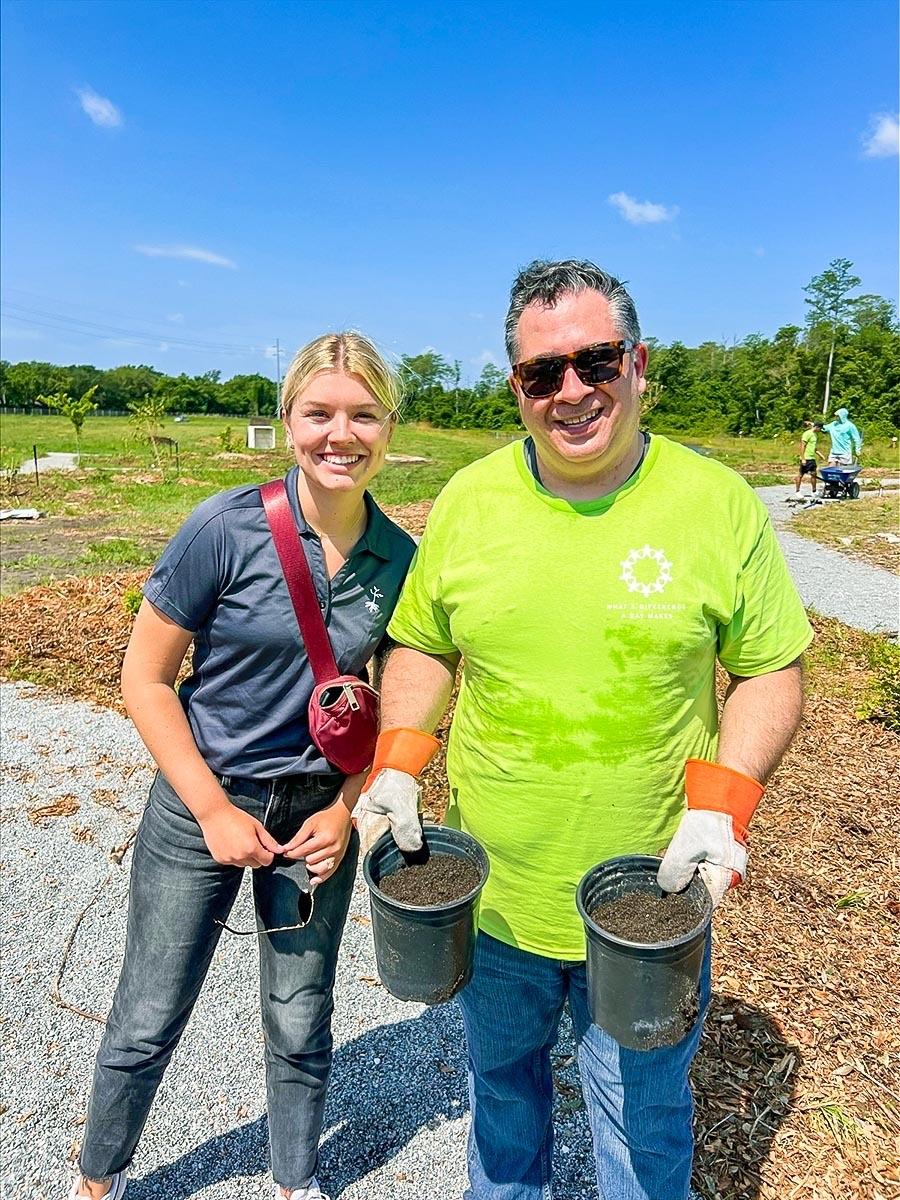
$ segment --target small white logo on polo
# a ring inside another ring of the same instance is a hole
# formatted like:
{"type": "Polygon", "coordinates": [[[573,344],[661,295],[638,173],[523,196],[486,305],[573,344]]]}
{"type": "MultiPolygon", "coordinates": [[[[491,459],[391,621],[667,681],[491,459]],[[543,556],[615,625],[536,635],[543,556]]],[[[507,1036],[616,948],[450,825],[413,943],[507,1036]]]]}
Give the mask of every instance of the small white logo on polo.
{"type": "Polygon", "coordinates": [[[672,578],[672,565],[662,550],[652,548],[646,544],[642,548],[632,550],[621,563],[622,571],[619,579],[626,584],[629,592],[637,592],[646,598],[654,594],[661,593],[672,578]],[[642,566],[647,563],[647,567],[642,566]]]}
{"type": "Polygon", "coordinates": [[[380,615],[380,608],[377,602],[385,594],[374,585],[370,589],[370,598],[365,601],[365,607],[372,615],[380,615]]]}

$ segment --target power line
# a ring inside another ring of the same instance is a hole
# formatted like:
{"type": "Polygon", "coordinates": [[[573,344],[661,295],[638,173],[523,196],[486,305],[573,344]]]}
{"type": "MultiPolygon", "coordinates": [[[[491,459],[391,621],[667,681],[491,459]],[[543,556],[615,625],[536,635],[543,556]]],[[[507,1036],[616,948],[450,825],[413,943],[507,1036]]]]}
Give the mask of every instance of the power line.
{"type": "MultiPolygon", "coordinates": [[[[121,310],[115,311],[76,301],[64,300],[12,286],[7,286],[3,288],[5,302],[20,310],[47,313],[49,309],[54,311],[48,314],[66,321],[74,320],[99,328],[109,328],[109,322],[97,321],[70,314],[69,309],[79,310],[92,314],[98,314],[102,317],[113,316],[116,322],[124,319],[128,324],[140,326],[140,334],[154,337],[158,334],[161,340],[170,340],[179,336],[177,332],[173,333],[171,324],[147,320],[142,317],[125,315],[121,310]],[[23,300],[9,299],[9,294],[18,294],[23,300]]],[[[221,342],[214,338],[209,339],[203,334],[196,337],[192,335],[185,339],[183,331],[180,339],[197,342],[210,346],[241,347],[241,343],[221,342]]]]}
{"type": "Polygon", "coordinates": [[[3,308],[3,315],[26,324],[30,323],[62,331],[105,340],[114,340],[124,337],[157,347],[162,342],[179,347],[211,352],[247,355],[257,355],[261,353],[257,346],[207,341],[194,338],[185,338],[165,333],[159,334],[102,323],[11,303],[7,303],[3,308]]]}

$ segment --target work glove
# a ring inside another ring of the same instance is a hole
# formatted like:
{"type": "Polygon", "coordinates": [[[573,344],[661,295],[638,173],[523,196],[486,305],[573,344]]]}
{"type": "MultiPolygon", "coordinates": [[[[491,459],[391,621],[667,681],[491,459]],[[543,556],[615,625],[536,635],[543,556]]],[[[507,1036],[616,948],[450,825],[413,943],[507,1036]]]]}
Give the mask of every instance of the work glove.
{"type": "Polygon", "coordinates": [[[730,888],[738,885],[745,876],[747,864],[747,828],[764,791],[764,786],[751,777],[723,765],[691,758],[685,765],[685,788],[687,808],[659,867],[657,881],[662,890],[669,893],[684,890],[698,870],[716,908],[730,888]]]}
{"type": "Polygon", "coordinates": [[[418,813],[421,790],[416,779],[441,745],[436,738],[420,730],[409,728],[395,728],[379,734],[372,768],[352,814],[352,820],[358,831],[362,853],[366,853],[382,834],[390,830],[399,849],[409,853],[422,847],[422,833],[418,813]]]}

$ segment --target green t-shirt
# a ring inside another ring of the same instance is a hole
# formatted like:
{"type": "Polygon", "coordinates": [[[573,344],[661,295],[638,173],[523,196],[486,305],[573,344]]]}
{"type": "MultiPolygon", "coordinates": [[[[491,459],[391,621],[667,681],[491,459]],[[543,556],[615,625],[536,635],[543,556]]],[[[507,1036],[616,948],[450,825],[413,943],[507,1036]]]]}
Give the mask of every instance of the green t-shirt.
{"type": "Polygon", "coordinates": [[[465,665],[448,746],[449,807],[446,821],[476,836],[489,854],[491,872],[481,900],[480,927],[491,936],[540,955],[577,960],[585,957],[584,935],[573,897],[580,878],[595,863],[623,853],[657,853],[669,843],[683,810],[684,760],[715,756],[717,726],[714,674],[716,655],[734,675],[754,676],[786,666],[802,652],[813,636],[762,504],[738,474],[656,435],[639,470],[615,492],[596,501],[573,504],[543,490],[526,465],[522,442],[513,443],[458,472],[440,493],[388,630],[396,642],[434,655],[461,651],[465,665]]]}
{"type": "Polygon", "coordinates": [[[805,430],[801,437],[801,442],[803,446],[803,457],[805,461],[812,460],[815,456],[817,445],[817,434],[815,430],[805,430]]]}

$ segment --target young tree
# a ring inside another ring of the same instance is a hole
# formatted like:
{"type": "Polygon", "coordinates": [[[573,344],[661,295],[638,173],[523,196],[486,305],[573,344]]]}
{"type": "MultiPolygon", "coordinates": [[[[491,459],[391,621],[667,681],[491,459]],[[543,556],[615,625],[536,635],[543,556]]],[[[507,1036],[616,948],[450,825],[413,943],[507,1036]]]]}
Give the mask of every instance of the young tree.
{"type": "Polygon", "coordinates": [[[830,329],[830,344],[826,374],[822,415],[826,416],[829,412],[832,373],[837,339],[840,331],[846,325],[853,310],[854,302],[848,294],[860,285],[861,279],[852,273],[853,264],[849,259],[839,258],[832,261],[824,272],[814,277],[803,290],[806,294],[805,302],[809,307],[808,322],[811,329],[818,325],[827,325],[830,329]]]}
{"type": "Polygon", "coordinates": [[[137,432],[151,445],[157,467],[162,469],[158,440],[161,436],[163,421],[169,406],[169,398],[159,393],[153,393],[129,404],[130,422],[137,432]]]}
{"type": "Polygon", "coordinates": [[[80,464],[81,442],[81,433],[86,417],[97,407],[93,398],[97,390],[97,384],[86,390],[80,398],[72,398],[65,392],[59,392],[49,395],[39,395],[36,401],[58,412],[70,420],[75,432],[77,454],[80,464]]]}

